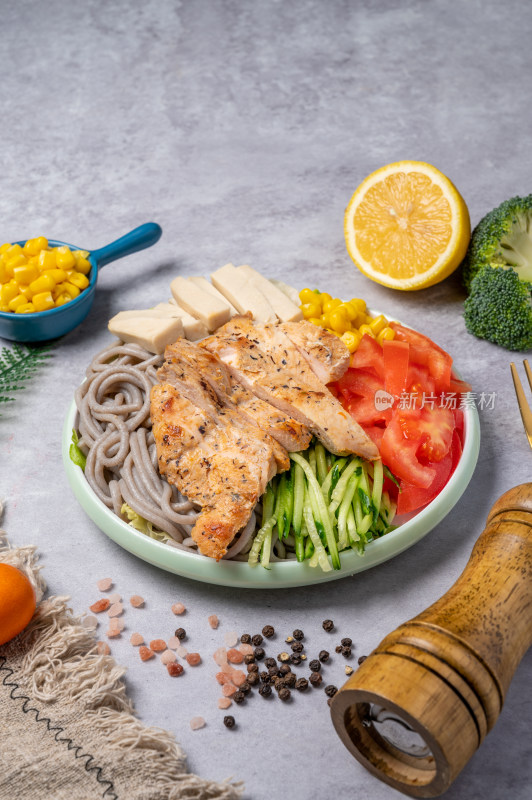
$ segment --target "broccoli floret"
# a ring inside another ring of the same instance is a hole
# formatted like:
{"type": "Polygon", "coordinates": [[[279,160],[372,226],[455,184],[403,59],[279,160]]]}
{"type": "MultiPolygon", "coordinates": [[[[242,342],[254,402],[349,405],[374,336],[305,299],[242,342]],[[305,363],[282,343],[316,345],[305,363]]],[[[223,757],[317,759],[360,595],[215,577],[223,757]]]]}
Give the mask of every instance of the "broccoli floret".
{"type": "Polygon", "coordinates": [[[471,281],[471,293],[465,302],[464,317],[467,330],[479,338],[488,340],[509,350],[522,351],[532,348],[532,284],[522,281],[516,270],[509,268],[503,269],[484,265],[471,281]]]}
{"type": "Polygon", "coordinates": [[[462,275],[465,286],[469,291],[475,276],[483,266],[499,267],[505,269],[514,268],[522,281],[532,281],[532,194],[525,197],[514,197],[504,202],[490,212],[481,220],[473,231],[467,253],[462,264],[462,275]]]}

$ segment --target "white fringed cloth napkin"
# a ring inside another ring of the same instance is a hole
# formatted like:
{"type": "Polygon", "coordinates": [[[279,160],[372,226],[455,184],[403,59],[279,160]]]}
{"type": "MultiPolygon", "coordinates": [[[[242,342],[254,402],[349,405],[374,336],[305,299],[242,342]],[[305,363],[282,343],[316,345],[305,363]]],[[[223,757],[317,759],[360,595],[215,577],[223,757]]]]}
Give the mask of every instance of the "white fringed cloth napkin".
{"type": "Polygon", "coordinates": [[[12,641],[0,647],[0,800],[238,800],[242,791],[241,784],[211,782],[188,772],[184,753],[168,731],[144,726],[133,714],[133,708],[122,679],[126,669],[117,665],[112,657],[97,654],[94,633],[83,627],[67,606],[68,597],[53,596],[42,599],[46,588],[33,546],[11,548],[4,531],[0,530],[0,561],[16,566],[27,574],[35,589],[38,603],[36,612],[28,627],[12,641]]]}

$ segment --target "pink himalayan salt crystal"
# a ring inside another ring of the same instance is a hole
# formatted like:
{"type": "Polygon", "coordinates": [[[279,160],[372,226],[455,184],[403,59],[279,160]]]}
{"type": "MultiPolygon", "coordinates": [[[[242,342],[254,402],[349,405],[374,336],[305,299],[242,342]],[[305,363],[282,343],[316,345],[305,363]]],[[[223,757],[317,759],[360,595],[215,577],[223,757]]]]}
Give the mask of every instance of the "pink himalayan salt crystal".
{"type": "Polygon", "coordinates": [[[109,619],[109,629],[111,630],[115,630],[122,631],[124,628],[125,624],[123,620],[116,618],[118,617],[114,617],[109,619]]]}
{"type": "Polygon", "coordinates": [[[232,705],[232,700],[228,697],[220,697],[218,701],[218,708],[222,709],[226,709],[232,705]]]}
{"type": "Polygon", "coordinates": [[[246,655],[253,654],[254,650],[254,648],[251,644],[245,643],[241,643],[238,648],[238,649],[244,656],[246,655]]]}
{"type": "Polygon", "coordinates": [[[246,680],[246,674],[242,670],[238,670],[234,669],[231,673],[231,679],[235,686],[240,687],[246,680]]]}
{"type": "Polygon", "coordinates": [[[190,721],[190,726],[192,730],[197,730],[204,727],[206,723],[203,717],[199,716],[195,717],[193,717],[190,721]]]}
{"type": "Polygon", "coordinates": [[[234,695],[236,693],[237,689],[235,686],[230,683],[227,683],[222,686],[222,694],[227,697],[234,695]]]}
{"type": "Polygon", "coordinates": [[[174,650],[180,645],[180,641],[177,636],[174,636],[170,637],[167,643],[168,648],[174,650]]]}
{"type": "Polygon", "coordinates": [[[177,653],[181,658],[185,658],[188,653],[188,650],[181,644],[179,644],[175,649],[177,653]]]}
{"type": "Polygon", "coordinates": [[[97,653],[100,655],[109,655],[111,652],[109,645],[105,642],[101,641],[97,641],[97,653]]]}
{"type": "Polygon", "coordinates": [[[186,612],[186,607],[181,603],[176,603],[171,606],[171,608],[172,612],[176,615],[181,615],[186,612]]]}
{"type": "Polygon", "coordinates": [[[162,639],[155,639],[150,641],[149,645],[150,649],[156,652],[163,652],[166,648],[166,642],[162,639]]]}
{"type": "Polygon", "coordinates": [[[208,617],[208,621],[211,628],[213,629],[217,629],[219,624],[219,620],[217,615],[213,614],[208,617]]]}
{"type": "Polygon", "coordinates": [[[95,630],[99,624],[97,618],[94,616],[86,616],[82,621],[82,626],[88,629],[90,629],[95,630]]]}
{"type": "Polygon", "coordinates": [[[201,662],[201,657],[199,653],[188,653],[186,656],[186,660],[189,665],[192,666],[196,666],[200,664],[201,662]]]}
{"type": "Polygon", "coordinates": [[[114,593],[110,595],[109,594],[109,599],[112,604],[115,603],[121,602],[122,598],[122,596],[118,593],[114,593]]]}
{"type": "Polygon", "coordinates": [[[108,616],[110,617],[114,617],[118,616],[123,613],[123,606],[121,602],[116,602],[112,604],[108,610],[108,616]]]}
{"type": "Polygon", "coordinates": [[[160,658],[161,662],[166,665],[168,664],[176,661],[176,657],[175,653],[171,650],[166,650],[161,654],[160,658]]]}
{"type": "Polygon", "coordinates": [[[110,605],[110,602],[108,598],[102,598],[97,601],[88,608],[94,613],[100,613],[108,609],[110,605]]]}
{"type": "Polygon", "coordinates": [[[106,632],[106,636],[109,638],[115,638],[120,636],[121,632],[118,628],[109,628],[106,632]]]}
{"type": "Polygon", "coordinates": [[[130,638],[130,643],[134,646],[138,646],[144,644],[144,638],[141,634],[137,633],[133,633],[130,638]]]}
{"type": "Polygon", "coordinates": [[[235,646],[238,641],[238,635],[236,631],[226,632],[224,636],[224,641],[226,645],[230,648],[235,646]]]}
{"type": "Polygon", "coordinates": [[[216,677],[217,682],[221,685],[228,683],[232,682],[231,681],[230,675],[224,672],[218,672],[215,677],[216,677]]]}
{"type": "Polygon", "coordinates": [[[242,662],[244,660],[244,656],[238,649],[232,648],[227,651],[227,659],[229,662],[237,664],[242,662]]]}
{"type": "Polygon", "coordinates": [[[104,579],[100,579],[97,583],[97,588],[101,591],[107,591],[111,588],[113,584],[113,580],[110,578],[102,578],[104,579]]]}
{"type": "Polygon", "coordinates": [[[213,658],[216,663],[220,666],[227,664],[227,649],[224,647],[219,647],[213,654],[213,658]]]}
{"type": "Polygon", "coordinates": [[[130,597],[130,603],[134,608],[138,608],[144,605],[144,598],[143,598],[139,595],[134,595],[130,597]]]}
{"type": "Polygon", "coordinates": [[[139,655],[142,661],[146,661],[154,657],[154,652],[149,648],[143,645],[141,645],[139,649],[139,655]]]}

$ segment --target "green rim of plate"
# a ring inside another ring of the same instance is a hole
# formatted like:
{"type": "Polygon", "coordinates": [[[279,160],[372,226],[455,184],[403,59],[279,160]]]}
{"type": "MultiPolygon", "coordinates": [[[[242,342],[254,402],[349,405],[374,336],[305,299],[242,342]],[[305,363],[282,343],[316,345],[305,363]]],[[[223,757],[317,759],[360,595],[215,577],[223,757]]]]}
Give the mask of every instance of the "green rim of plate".
{"type": "Polygon", "coordinates": [[[77,429],[77,408],[73,400],[66,417],[62,437],[63,462],[69,483],[79,503],[98,528],[123,548],[146,562],[177,575],[212,584],[241,588],[261,589],[286,588],[305,586],[343,578],[376,566],[398,555],[419,541],[444,519],[461,497],[473,474],[478,458],[480,443],[480,426],[476,406],[469,406],[464,409],[464,435],[463,450],[459,463],[447,484],[437,497],[416,515],[400,524],[394,531],[368,544],[363,557],[353,551],[341,552],[341,569],[328,572],[295,561],[273,562],[268,570],[260,566],[250,567],[246,562],[224,561],[216,562],[209,558],[192,552],[187,552],[157,541],[137,531],[119,518],[102,503],[90,487],[81,468],[71,461],[69,454],[73,427],[77,429]]]}

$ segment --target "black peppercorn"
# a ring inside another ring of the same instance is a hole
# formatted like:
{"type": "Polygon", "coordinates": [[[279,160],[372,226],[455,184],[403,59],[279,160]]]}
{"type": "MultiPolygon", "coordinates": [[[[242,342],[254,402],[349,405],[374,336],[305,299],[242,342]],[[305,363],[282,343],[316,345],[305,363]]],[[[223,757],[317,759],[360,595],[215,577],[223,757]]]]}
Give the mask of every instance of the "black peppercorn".
{"type": "Polygon", "coordinates": [[[321,650],[319,654],[319,660],[324,663],[328,661],[329,659],[329,652],[325,650],[321,650]]]}
{"type": "Polygon", "coordinates": [[[250,634],[246,633],[245,633],[241,635],[240,640],[243,643],[247,643],[245,644],[251,643],[251,638],[250,634]]]}
{"type": "Polygon", "coordinates": [[[325,631],[327,632],[331,632],[334,628],[334,623],[331,619],[327,619],[322,622],[322,626],[325,631]]]}
{"type": "Polygon", "coordinates": [[[331,698],[336,694],[338,690],[336,686],[332,685],[327,685],[324,690],[326,695],[331,698]]]}
{"type": "Polygon", "coordinates": [[[346,646],[342,646],[341,652],[346,658],[351,657],[352,653],[351,647],[346,646]]]}
{"type": "Polygon", "coordinates": [[[297,665],[301,664],[302,659],[300,654],[296,653],[292,653],[290,657],[290,663],[297,666],[297,665]]]}
{"type": "Polygon", "coordinates": [[[367,656],[363,655],[358,658],[358,663],[359,665],[363,663],[366,660],[367,656]]]}
{"type": "Polygon", "coordinates": [[[295,688],[300,691],[306,691],[308,688],[308,682],[306,678],[300,678],[296,681],[295,686],[295,688]]]}
{"type": "Polygon", "coordinates": [[[264,697],[269,697],[272,693],[272,688],[270,684],[263,684],[259,689],[259,694],[264,697]]]}
{"type": "Polygon", "coordinates": [[[271,676],[268,672],[264,671],[260,673],[260,679],[262,683],[270,683],[271,681],[271,676]]]}
{"type": "Polygon", "coordinates": [[[179,628],[175,630],[175,636],[180,640],[184,640],[186,637],[186,632],[184,628],[179,628]]]}
{"type": "Polygon", "coordinates": [[[232,697],[233,701],[238,704],[242,703],[245,699],[245,693],[240,690],[239,689],[232,697]]]}
{"type": "Polygon", "coordinates": [[[286,686],[292,688],[295,686],[296,682],[296,676],[293,672],[288,672],[284,678],[284,682],[286,686]]]}
{"type": "Polygon", "coordinates": [[[276,661],[274,658],[270,657],[269,657],[265,659],[264,663],[267,668],[274,667],[275,667],[277,662],[276,661]]]}
{"type": "Polygon", "coordinates": [[[244,656],[244,663],[249,666],[248,667],[254,664],[255,660],[255,655],[251,653],[249,653],[244,656]]]}
{"type": "Polygon", "coordinates": [[[298,629],[297,629],[293,631],[293,638],[297,640],[301,640],[304,638],[304,634],[302,630],[298,629]]]}
{"type": "Polygon", "coordinates": [[[240,691],[245,695],[249,694],[251,690],[251,686],[249,682],[250,681],[246,681],[240,685],[240,691]]]}
{"type": "Polygon", "coordinates": [[[309,679],[310,683],[315,687],[318,687],[321,683],[323,679],[321,673],[317,672],[312,672],[309,679]]]}
{"type": "Polygon", "coordinates": [[[282,663],[278,670],[283,676],[287,674],[291,671],[289,664],[285,663],[282,663]]]}
{"type": "Polygon", "coordinates": [[[291,696],[291,694],[290,689],[285,686],[284,686],[279,690],[278,695],[281,700],[285,702],[289,700],[291,696]]]}
{"type": "Polygon", "coordinates": [[[254,651],[254,655],[255,659],[260,660],[264,659],[265,653],[264,649],[260,647],[256,647],[254,651]]]}
{"type": "Polygon", "coordinates": [[[257,664],[253,662],[247,664],[247,669],[248,673],[258,672],[259,668],[257,664]]]}
{"type": "Polygon", "coordinates": [[[278,674],[278,670],[277,666],[273,666],[268,668],[268,672],[271,677],[277,676],[278,674]]]}
{"type": "Polygon", "coordinates": [[[300,653],[303,651],[304,647],[303,643],[299,641],[294,641],[291,645],[291,647],[292,651],[296,653],[300,653]]]}
{"type": "Polygon", "coordinates": [[[310,669],[314,672],[319,672],[321,669],[321,662],[317,659],[315,659],[311,661],[310,660],[309,665],[310,669]]]}
{"type": "Polygon", "coordinates": [[[348,637],[345,637],[341,639],[341,644],[344,646],[351,647],[352,643],[352,639],[348,637]]]}
{"type": "Polygon", "coordinates": [[[236,723],[235,724],[235,719],[233,716],[229,715],[228,716],[224,716],[223,721],[223,722],[226,727],[230,729],[234,727],[236,723]]]}
{"type": "Polygon", "coordinates": [[[284,663],[288,662],[290,658],[290,655],[286,652],[282,652],[277,657],[279,662],[284,663]]]}
{"type": "Polygon", "coordinates": [[[335,652],[338,653],[342,653],[342,645],[337,645],[335,648],[335,652]]]}
{"type": "Polygon", "coordinates": [[[263,636],[267,638],[271,638],[274,634],[275,632],[274,627],[270,625],[267,625],[263,627],[262,632],[263,636]]]}
{"type": "Polygon", "coordinates": [[[247,683],[252,686],[256,685],[259,681],[259,676],[257,672],[253,672],[249,674],[247,679],[247,683]]]}
{"type": "Polygon", "coordinates": [[[254,634],[256,635],[252,636],[251,643],[256,647],[260,646],[263,642],[263,636],[259,634],[254,634]]]}

